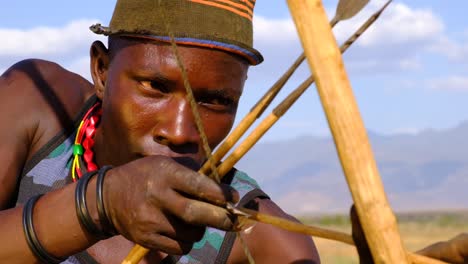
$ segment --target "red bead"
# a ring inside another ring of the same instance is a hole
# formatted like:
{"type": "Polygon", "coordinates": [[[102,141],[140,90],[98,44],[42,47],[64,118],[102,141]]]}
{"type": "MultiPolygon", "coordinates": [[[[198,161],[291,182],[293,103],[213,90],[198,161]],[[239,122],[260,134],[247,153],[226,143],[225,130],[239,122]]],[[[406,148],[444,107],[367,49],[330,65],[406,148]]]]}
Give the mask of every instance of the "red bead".
{"type": "Polygon", "coordinates": [[[90,150],[94,147],[95,141],[89,138],[86,138],[83,142],[83,148],[86,150],[90,150]]]}
{"type": "Polygon", "coordinates": [[[95,164],[91,163],[87,166],[88,171],[93,171],[98,170],[98,168],[95,164]]]}
{"type": "Polygon", "coordinates": [[[94,127],[95,127],[98,121],[99,120],[97,116],[91,116],[90,120],[89,118],[90,122],[90,125],[94,127]]]}
{"type": "Polygon", "coordinates": [[[95,132],[95,127],[94,127],[88,126],[90,127],[87,127],[85,131],[86,135],[86,137],[91,138],[94,136],[95,132]]]}

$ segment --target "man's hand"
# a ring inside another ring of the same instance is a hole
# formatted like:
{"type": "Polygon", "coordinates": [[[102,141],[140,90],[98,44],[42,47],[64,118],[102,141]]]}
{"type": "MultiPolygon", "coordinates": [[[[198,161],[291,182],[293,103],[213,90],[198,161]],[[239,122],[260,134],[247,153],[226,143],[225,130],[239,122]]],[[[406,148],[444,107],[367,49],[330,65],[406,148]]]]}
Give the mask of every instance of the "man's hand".
{"type": "Polygon", "coordinates": [[[419,254],[447,262],[456,264],[461,263],[468,263],[468,233],[462,233],[451,239],[447,241],[435,243],[417,252],[419,254]]]}
{"type": "MultiPolygon", "coordinates": [[[[451,263],[456,264],[461,264],[465,263],[468,264],[468,234],[463,233],[450,240],[433,244],[415,253],[425,256],[451,263]]],[[[360,259],[360,263],[369,264],[374,263],[366,240],[354,205],[353,205],[350,212],[352,227],[352,236],[356,246],[360,259]]]]}
{"type": "Polygon", "coordinates": [[[356,246],[357,251],[358,251],[360,262],[362,264],[372,264],[373,262],[372,256],[362,228],[359,220],[354,204],[351,208],[350,213],[351,222],[352,226],[352,236],[356,246]]]}
{"type": "Polygon", "coordinates": [[[119,232],[128,239],[148,248],[160,250],[170,254],[184,254],[191,250],[193,243],[202,239],[206,225],[224,230],[233,230],[233,219],[227,210],[222,207],[228,202],[238,202],[238,193],[228,185],[218,184],[207,177],[202,176],[166,157],[160,156],[149,156],[108,171],[104,183],[104,193],[105,205],[112,221],[119,232]]]}

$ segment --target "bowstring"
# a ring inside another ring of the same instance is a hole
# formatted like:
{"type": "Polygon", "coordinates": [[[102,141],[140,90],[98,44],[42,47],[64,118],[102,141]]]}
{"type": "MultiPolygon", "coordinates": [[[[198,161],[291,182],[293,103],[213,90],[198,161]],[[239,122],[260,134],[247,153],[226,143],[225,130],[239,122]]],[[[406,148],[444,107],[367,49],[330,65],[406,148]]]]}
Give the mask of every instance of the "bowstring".
{"type": "Polygon", "coordinates": [[[237,236],[241,244],[245,254],[247,257],[249,263],[251,264],[255,264],[255,262],[250,251],[249,250],[247,244],[242,236],[241,232],[236,232],[236,236],[237,236]]]}
{"type": "MultiPolygon", "coordinates": [[[[216,164],[212,160],[212,153],[199,112],[187,74],[186,70],[180,56],[175,39],[174,35],[166,18],[163,8],[159,8],[161,5],[161,0],[158,0],[158,9],[160,14],[163,19],[168,34],[170,39],[170,43],[172,48],[173,53],[176,59],[177,65],[181,71],[184,87],[185,87],[187,100],[189,101],[192,112],[198,132],[202,141],[202,144],[207,160],[210,164],[211,172],[214,177],[214,180],[219,184],[221,179],[216,168],[216,164]]],[[[250,264],[256,264],[247,245],[241,235],[240,231],[235,231],[237,236],[239,239],[242,247],[250,264]]]]}

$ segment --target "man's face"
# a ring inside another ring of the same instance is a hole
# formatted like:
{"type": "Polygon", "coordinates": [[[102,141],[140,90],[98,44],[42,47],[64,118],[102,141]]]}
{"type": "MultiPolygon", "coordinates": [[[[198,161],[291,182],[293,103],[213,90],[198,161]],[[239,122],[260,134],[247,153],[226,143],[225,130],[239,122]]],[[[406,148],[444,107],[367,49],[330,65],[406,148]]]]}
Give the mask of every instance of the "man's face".
{"type": "MultiPolygon", "coordinates": [[[[172,157],[195,169],[206,159],[201,140],[187,95],[182,74],[171,46],[153,42],[130,40],[119,40],[119,50],[113,54],[106,74],[105,89],[103,99],[103,113],[101,123],[102,142],[105,142],[100,150],[105,154],[98,153],[98,159],[117,166],[137,158],[149,155],[163,155],[172,157]]],[[[231,128],[235,117],[238,103],[247,74],[248,64],[236,56],[221,51],[185,46],[178,46],[178,51],[194,95],[197,108],[211,149],[221,142],[231,128]]]]}

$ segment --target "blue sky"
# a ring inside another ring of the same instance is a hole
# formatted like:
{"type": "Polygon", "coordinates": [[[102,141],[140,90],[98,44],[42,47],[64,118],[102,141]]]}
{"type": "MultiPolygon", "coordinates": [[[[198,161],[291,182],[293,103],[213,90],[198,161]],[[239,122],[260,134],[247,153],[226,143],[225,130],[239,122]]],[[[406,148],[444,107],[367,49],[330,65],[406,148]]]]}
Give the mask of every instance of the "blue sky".
{"type": "MultiPolygon", "coordinates": [[[[403,133],[415,133],[427,129],[443,129],[453,127],[468,119],[468,68],[468,27],[463,12],[468,9],[468,1],[407,0],[394,2],[370,31],[365,34],[343,57],[367,128],[373,131],[386,134],[403,133]]],[[[0,72],[13,63],[21,59],[32,57],[54,60],[69,69],[88,77],[88,46],[96,37],[86,29],[93,22],[108,23],[115,1],[104,0],[96,1],[65,1],[51,0],[35,1],[17,0],[3,2],[0,11],[0,72]]],[[[256,15],[254,19],[255,29],[255,45],[265,56],[265,63],[251,69],[239,112],[239,117],[244,115],[261,95],[294,60],[302,52],[285,1],[257,0],[256,15]]],[[[302,134],[329,135],[328,128],[314,86],[307,93],[266,136],[266,140],[276,140],[295,137],[302,134]]],[[[356,18],[340,23],[335,31],[338,40],[344,40],[374,11],[384,2],[379,0],[373,0],[356,18]]],[[[283,96],[309,75],[308,67],[303,66],[281,95],[283,96]]],[[[333,15],[337,1],[324,1],[329,17],[333,15]]]]}

